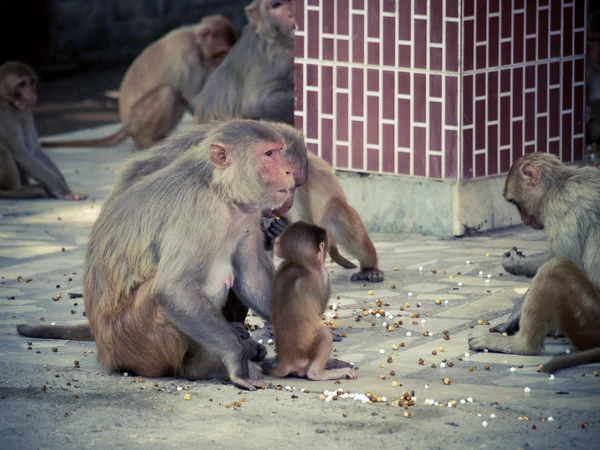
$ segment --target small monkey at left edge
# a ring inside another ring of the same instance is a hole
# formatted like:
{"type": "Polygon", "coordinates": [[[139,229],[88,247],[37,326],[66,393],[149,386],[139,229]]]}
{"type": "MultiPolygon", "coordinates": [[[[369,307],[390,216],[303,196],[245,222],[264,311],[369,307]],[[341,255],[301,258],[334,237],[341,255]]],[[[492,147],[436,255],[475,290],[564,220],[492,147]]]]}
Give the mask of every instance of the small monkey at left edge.
{"type": "Polygon", "coordinates": [[[325,257],[328,245],[327,232],[324,228],[305,222],[299,221],[285,228],[282,234],[275,239],[274,248],[275,255],[283,260],[274,276],[271,298],[272,327],[274,332],[278,365],[272,366],[270,362],[262,364],[265,374],[275,377],[284,377],[290,375],[317,381],[346,378],[355,380],[356,374],[347,363],[339,362],[347,367],[327,369],[329,357],[332,350],[332,332],[319,321],[325,311],[331,290],[328,274],[325,268],[325,257]]]}

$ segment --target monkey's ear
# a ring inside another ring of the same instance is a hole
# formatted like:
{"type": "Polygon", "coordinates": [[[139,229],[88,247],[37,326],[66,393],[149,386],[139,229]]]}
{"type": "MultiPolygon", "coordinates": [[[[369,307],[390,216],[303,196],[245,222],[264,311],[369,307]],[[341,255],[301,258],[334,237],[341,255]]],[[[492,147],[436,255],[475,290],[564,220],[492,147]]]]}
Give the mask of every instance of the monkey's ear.
{"type": "Polygon", "coordinates": [[[319,246],[319,250],[317,254],[318,263],[322,266],[325,262],[325,243],[323,242],[321,242],[319,246]]]}
{"type": "Polygon", "coordinates": [[[230,152],[224,145],[220,144],[211,144],[209,150],[210,156],[210,160],[214,167],[221,169],[225,169],[231,165],[231,159],[230,152]]]}
{"type": "Polygon", "coordinates": [[[531,163],[524,163],[520,169],[520,174],[522,179],[532,186],[536,186],[539,182],[541,173],[538,167],[531,163]]]}
{"type": "Polygon", "coordinates": [[[196,33],[196,39],[199,43],[205,40],[209,37],[214,34],[214,30],[213,29],[210,25],[203,25],[196,33]]]}
{"type": "Polygon", "coordinates": [[[260,23],[260,0],[255,0],[245,8],[245,12],[249,22],[253,25],[256,26],[260,23]]]}

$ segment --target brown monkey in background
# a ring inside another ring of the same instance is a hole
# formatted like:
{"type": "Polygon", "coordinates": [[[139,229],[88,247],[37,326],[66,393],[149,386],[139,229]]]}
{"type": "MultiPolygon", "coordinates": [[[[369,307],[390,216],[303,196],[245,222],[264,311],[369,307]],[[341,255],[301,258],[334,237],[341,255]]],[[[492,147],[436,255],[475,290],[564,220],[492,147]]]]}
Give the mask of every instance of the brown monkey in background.
{"type": "Polygon", "coordinates": [[[231,22],[222,15],[211,15],[203,18],[199,24],[192,26],[185,26],[172,31],[146,48],[133,62],[124,76],[119,92],[119,111],[122,127],[114,134],[105,138],[89,140],[57,141],[45,141],[41,144],[45,147],[83,147],[116,145],[131,136],[138,148],[145,149],[165,137],[180,121],[186,110],[193,112],[190,101],[201,91],[211,72],[218,66],[238,38],[231,22]]]}
{"type": "MultiPolygon", "coordinates": [[[[192,380],[227,376],[236,386],[252,390],[264,384],[255,379],[262,375],[260,367],[250,361],[258,357],[256,344],[250,339],[242,340],[232,325],[226,321],[221,311],[231,288],[249,306],[266,320],[271,318],[269,302],[274,269],[272,261],[265,252],[257,252],[263,238],[259,222],[261,211],[275,209],[286,201],[294,184],[292,168],[283,158],[284,142],[278,130],[267,123],[247,120],[234,120],[216,125],[199,137],[194,130],[184,137],[167,141],[174,145],[183,145],[189,148],[169,165],[146,176],[123,191],[110,196],[93,226],[85,259],[83,289],[87,315],[98,350],[98,359],[104,368],[111,371],[129,371],[146,377],[179,376],[192,380]]],[[[24,336],[41,337],[53,327],[19,325],[17,330],[24,336]]]]}
{"type": "MultiPolygon", "coordinates": [[[[294,126],[294,52],[295,8],[293,0],[255,0],[245,9],[249,22],[243,31],[241,38],[207,82],[205,87],[194,100],[196,122],[201,123],[233,117],[284,121],[290,125],[294,126]]],[[[338,252],[337,243],[342,245],[360,262],[360,271],[352,275],[352,280],[384,281],[384,274],[378,267],[377,253],[358,214],[347,202],[342,187],[330,166],[318,157],[309,155],[309,172],[323,176],[323,180],[308,183],[297,191],[300,199],[289,217],[294,220],[300,218],[326,227],[330,235],[330,257],[338,264],[346,268],[357,267],[338,252]],[[333,218],[323,213],[328,210],[335,211],[338,217],[333,218]],[[319,199],[314,204],[308,203],[309,199],[319,199]]]]}
{"type": "Polygon", "coordinates": [[[537,354],[544,348],[544,338],[550,330],[561,329],[579,352],[572,355],[556,357],[542,366],[542,371],[549,372],[576,365],[600,362],[600,259],[598,252],[600,245],[600,171],[593,167],[566,167],[555,155],[544,153],[532,153],[524,156],[514,163],[507,176],[504,192],[504,197],[518,208],[523,222],[533,228],[547,230],[551,259],[538,270],[524,299],[521,310],[520,329],[514,336],[503,336],[492,333],[468,337],[471,349],[530,355],[537,354]]]}
{"type": "Polygon", "coordinates": [[[72,192],[60,171],[52,161],[42,150],[40,146],[31,108],[37,103],[37,77],[31,67],[21,62],[10,61],[0,65],[0,198],[9,198],[16,199],[53,197],[64,200],[83,200],[87,196],[72,192]],[[35,180],[39,185],[29,185],[29,178],[35,180]]]}
{"type": "Polygon", "coordinates": [[[263,364],[264,373],[278,378],[291,375],[317,381],[344,378],[355,379],[357,374],[349,367],[327,370],[326,368],[332,349],[332,332],[320,322],[320,317],[324,314],[331,291],[329,278],[325,265],[325,257],[327,250],[327,231],[318,226],[301,221],[289,225],[275,241],[274,249],[275,255],[283,259],[275,274],[271,296],[271,306],[272,324],[274,331],[278,365],[273,367],[268,363],[263,364]]]}

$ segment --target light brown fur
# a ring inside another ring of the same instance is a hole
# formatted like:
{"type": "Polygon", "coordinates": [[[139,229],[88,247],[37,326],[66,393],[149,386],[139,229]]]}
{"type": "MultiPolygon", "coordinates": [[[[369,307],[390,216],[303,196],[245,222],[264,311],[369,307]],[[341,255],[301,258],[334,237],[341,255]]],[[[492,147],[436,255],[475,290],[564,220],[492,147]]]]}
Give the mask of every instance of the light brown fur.
{"type": "Polygon", "coordinates": [[[590,167],[575,168],[566,166],[552,154],[535,153],[524,156],[513,164],[507,177],[504,194],[505,198],[517,206],[524,223],[535,228],[547,230],[551,259],[539,268],[525,297],[522,308],[519,331],[513,336],[502,336],[492,333],[468,338],[471,348],[478,350],[488,349],[495,352],[536,355],[543,349],[545,336],[552,330],[561,329],[579,352],[573,355],[557,356],[543,366],[541,370],[549,373],[563,368],[600,361],[600,331],[597,326],[600,321],[600,257],[597,252],[600,247],[600,200],[597,194],[600,189],[600,170],[590,167]]]}
{"type": "Polygon", "coordinates": [[[294,183],[292,169],[282,158],[283,140],[275,127],[254,121],[236,120],[219,124],[199,138],[193,131],[188,134],[188,144],[181,135],[169,144],[189,146],[168,166],[149,175],[108,199],[92,229],[84,266],[83,293],[93,336],[97,344],[99,362],[109,371],[127,371],[150,377],[175,375],[192,379],[228,376],[236,386],[251,389],[264,385],[255,379],[261,376],[260,368],[249,360],[256,357],[258,347],[251,339],[243,340],[233,326],[226,321],[221,311],[230,289],[235,290],[241,300],[266,319],[270,320],[269,300],[273,270],[272,261],[263,253],[256,253],[257,242],[262,242],[259,213],[264,209],[274,209],[286,200],[294,183]]]}
{"type": "Polygon", "coordinates": [[[308,378],[312,380],[327,380],[343,378],[355,379],[356,375],[351,368],[326,369],[332,346],[332,332],[320,322],[320,317],[325,311],[330,295],[330,286],[327,272],[324,266],[324,258],[327,246],[327,233],[325,229],[305,222],[296,222],[286,228],[276,240],[275,247],[275,254],[284,259],[275,275],[271,299],[272,322],[279,364],[273,368],[268,364],[263,365],[269,375],[276,377],[284,377],[290,375],[308,378]]]}
{"type": "Polygon", "coordinates": [[[122,127],[112,135],[101,139],[65,141],[46,141],[41,144],[45,147],[83,147],[116,145],[131,136],[138,148],[145,149],[167,136],[180,121],[186,110],[193,112],[191,101],[202,89],[206,80],[237,40],[236,33],[230,21],[222,15],[205,16],[198,25],[182,27],[172,31],[145,49],[133,62],[123,78],[119,92],[119,111],[122,127]]]}

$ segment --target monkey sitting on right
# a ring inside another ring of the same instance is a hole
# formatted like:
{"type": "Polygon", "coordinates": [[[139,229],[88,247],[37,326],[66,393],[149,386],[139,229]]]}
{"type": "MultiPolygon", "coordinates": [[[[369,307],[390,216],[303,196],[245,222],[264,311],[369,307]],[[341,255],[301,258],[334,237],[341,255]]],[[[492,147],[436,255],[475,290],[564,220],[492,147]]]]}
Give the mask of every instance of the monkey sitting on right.
{"type": "Polygon", "coordinates": [[[506,179],[504,198],[518,208],[523,223],[535,229],[544,229],[548,237],[550,259],[538,269],[521,306],[516,304],[514,314],[520,330],[513,336],[503,336],[497,333],[486,332],[480,335],[468,337],[471,349],[526,355],[537,355],[544,347],[545,337],[549,331],[560,329],[579,352],[556,357],[542,365],[541,372],[551,373],[564,368],[600,362],[600,256],[598,252],[600,247],[600,171],[594,167],[573,167],[564,165],[555,155],[546,153],[531,153],[522,157],[512,165],[506,179]]]}
{"type": "Polygon", "coordinates": [[[262,367],[265,374],[275,377],[284,377],[290,375],[317,381],[339,379],[343,378],[356,379],[356,375],[346,362],[336,361],[347,367],[329,368],[328,362],[332,349],[332,332],[319,321],[324,313],[331,293],[330,283],[325,264],[328,243],[327,232],[324,228],[300,220],[286,227],[282,234],[275,239],[274,248],[275,255],[283,259],[275,274],[271,297],[271,311],[278,363],[274,368],[270,363],[263,363],[262,367]]]}

